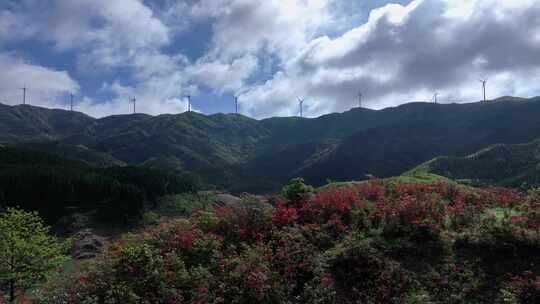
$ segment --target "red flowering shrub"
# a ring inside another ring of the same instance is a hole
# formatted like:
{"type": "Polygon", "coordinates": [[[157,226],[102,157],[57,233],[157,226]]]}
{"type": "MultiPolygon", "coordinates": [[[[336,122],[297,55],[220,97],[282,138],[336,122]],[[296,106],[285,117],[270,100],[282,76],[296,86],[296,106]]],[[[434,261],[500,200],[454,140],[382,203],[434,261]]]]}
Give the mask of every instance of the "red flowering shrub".
{"type": "Polygon", "coordinates": [[[477,203],[478,196],[475,193],[463,191],[454,195],[454,197],[449,202],[446,206],[446,212],[448,213],[451,227],[455,230],[460,231],[469,226],[473,224],[477,221],[484,208],[477,203]]]}
{"type": "Polygon", "coordinates": [[[500,207],[504,208],[513,207],[518,204],[524,201],[525,197],[519,190],[513,189],[504,188],[490,187],[478,191],[479,197],[477,201],[485,207],[500,207]]]}
{"type": "Polygon", "coordinates": [[[540,303],[540,276],[537,272],[536,274],[530,271],[517,275],[511,276],[510,281],[506,283],[505,288],[501,291],[504,303],[514,303],[533,304],[540,303]]]}
{"type": "Polygon", "coordinates": [[[286,285],[283,284],[281,276],[274,270],[271,263],[272,257],[272,251],[267,246],[257,246],[255,247],[245,247],[241,255],[227,258],[223,260],[221,269],[222,279],[218,293],[222,299],[222,303],[280,303],[285,296],[286,292],[286,285]]]}
{"type": "Polygon", "coordinates": [[[272,210],[264,204],[256,201],[245,201],[237,205],[233,205],[225,207],[220,207],[215,209],[215,214],[218,220],[216,227],[214,232],[224,238],[225,242],[229,243],[252,242],[258,241],[264,238],[268,238],[272,229],[272,210]]]}
{"type": "Polygon", "coordinates": [[[338,217],[341,219],[345,219],[354,207],[361,205],[358,190],[353,187],[344,187],[342,188],[332,188],[316,194],[313,198],[304,204],[301,211],[303,219],[322,223],[326,222],[332,218],[338,217]]]}
{"type": "Polygon", "coordinates": [[[434,192],[434,188],[432,185],[415,183],[411,184],[403,184],[401,183],[394,186],[394,190],[397,195],[401,197],[402,196],[407,195],[419,197],[423,197],[432,195],[434,192]]]}
{"type": "Polygon", "coordinates": [[[272,219],[273,224],[277,226],[286,226],[295,222],[298,218],[298,210],[295,208],[289,208],[283,203],[279,203],[273,212],[272,219]]]}
{"type": "Polygon", "coordinates": [[[321,303],[489,303],[538,303],[538,272],[540,244],[540,190],[527,198],[517,191],[496,188],[475,189],[445,184],[429,185],[374,181],[341,187],[327,188],[316,192],[300,180],[295,180],[283,190],[284,201],[277,200],[273,205],[251,199],[207,212],[194,212],[190,218],[163,222],[111,244],[105,256],[86,264],[75,274],[60,274],[35,292],[36,303],[50,304],[103,303],[186,303],[191,304],[216,303],[321,303]],[[537,272],[521,273],[532,267],[537,272]],[[503,276],[509,272],[513,279],[503,276]]]}
{"type": "MultiPolygon", "coordinates": [[[[509,261],[514,260],[527,259],[532,263],[540,263],[540,257],[535,253],[540,252],[540,231],[537,229],[531,229],[527,226],[526,221],[522,216],[514,216],[499,218],[495,215],[491,215],[484,218],[476,225],[469,227],[456,238],[455,246],[459,250],[471,251],[488,262],[500,261],[502,259],[509,261]]],[[[520,265],[507,266],[516,270],[520,269],[520,265]]]]}
{"type": "Polygon", "coordinates": [[[433,294],[437,301],[441,303],[478,303],[481,299],[478,294],[478,290],[482,287],[480,283],[485,279],[482,273],[474,273],[474,269],[471,264],[462,264],[451,262],[443,263],[440,268],[436,270],[430,275],[429,289],[435,291],[433,294]]]}
{"type": "Polygon", "coordinates": [[[382,202],[377,203],[377,210],[375,214],[376,219],[380,222],[386,235],[393,236],[402,236],[411,235],[417,237],[424,237],[431,238],[437,235],[441,230],[446,216],[444,207],[440,200],[436,200],[426,197],[422,199],[406,193],[401,196],[399,200],[382,202]]]}
{"type": "Polygon", "coordinates": [[[356,240],[353,238],[339,244],[333,249],[325,253],[326,259],[325,264],[328,264],[328,271],[331,276],[330,281],[334,284],[337,290],[338,303],[402,303],[406,298],[412,287],[412,282],[407,272],[400,268],[399,264],[386,259],[378,252],[365,240],[356,240]]]}
{"type": "Polygon", "coordinates": [[[298,293],[300,288],[308,281],[312,279],[315,263],[313,252],[317,252],[317,248],[303,233],[302,229],[298,228],[291,228],[275,232],[269,245],[273,249],[272,262],[273,268],[277,271],[286,282],[290,293],[298,293]]]}
{"type": "Polygon", "coordinates": [[[353,187],[345,187],[341,188],[334,188],[318,193],[315,197],[311,199],[309,203],[303,207],[316,210],[323,210],[331,214],[336,214],[341,215],[348,214],[351,210],[355,204],[359,204],[359,194],[358,190],[353,187]]]}

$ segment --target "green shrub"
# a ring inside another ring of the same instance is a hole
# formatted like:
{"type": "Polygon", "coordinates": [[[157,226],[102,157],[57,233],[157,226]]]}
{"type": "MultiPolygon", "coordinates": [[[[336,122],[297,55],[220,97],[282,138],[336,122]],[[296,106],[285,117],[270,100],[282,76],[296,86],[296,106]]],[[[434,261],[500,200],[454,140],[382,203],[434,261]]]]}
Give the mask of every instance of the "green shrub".
{"type": "Polygon", "coordinates": [[[148,211],[144,213],[142,217],[142,224],[146,226],[147,225],[154,225],[158,223],[159,223],[160,217],[156,212],[150,211],[148,211]]]}
{"type": "Polygon", "coordinates": [[[309,186],[304,183],[304,179],[300,178],[293,178],[282,190],[282,194],[283,196],[291,207],[299,207],[307,200],[308,200],[311,195],[314,191],[313,187],[309,186]]]}
{"type": "Polygon", "coordinates": [[[338,302],[343,303],[402,303],[407,297],[408,293],[412,291],[412,281],[408,273],[400,267],[398,263],[387,259],[373,247],[367,239],[353,237],[344,241],[325,253],[325,263],[327,265],[327,270],[333,281],[338,291],[338,302]]]}
{"type": "Polygon", "coordinates": [[[213,194],[201,194],[185,193],[187,194],[172,195],[168,195],[163,197],[158,200],[156,212],[161,215],[166,216],[182,216],[186,217],[191,215],[194,210],[208,210],[212,205],[215,200],[213,194]]]}

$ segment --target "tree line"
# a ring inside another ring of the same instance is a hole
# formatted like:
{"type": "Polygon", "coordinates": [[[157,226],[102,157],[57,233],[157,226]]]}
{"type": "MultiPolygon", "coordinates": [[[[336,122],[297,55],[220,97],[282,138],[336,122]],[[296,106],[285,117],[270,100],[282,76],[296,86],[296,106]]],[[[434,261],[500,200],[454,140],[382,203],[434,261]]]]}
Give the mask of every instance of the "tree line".
{"type": "Polygon", "coordinates": [[[107,220],[129,219],[139,216],[143,210],[146,203],[154,203],[159,197],[164,195],[198,191],[199,183],[197,177],[185,173],[138,167],[125,167],[95,168],[79,162],[67,160],[40,152],[28,151],[16,148],[0,148],[0,207],[19,207],[24,209],[37,211],[49,222],[53,223],[71,210],[85,211],[96,210],[102,219],[107,220]]]}

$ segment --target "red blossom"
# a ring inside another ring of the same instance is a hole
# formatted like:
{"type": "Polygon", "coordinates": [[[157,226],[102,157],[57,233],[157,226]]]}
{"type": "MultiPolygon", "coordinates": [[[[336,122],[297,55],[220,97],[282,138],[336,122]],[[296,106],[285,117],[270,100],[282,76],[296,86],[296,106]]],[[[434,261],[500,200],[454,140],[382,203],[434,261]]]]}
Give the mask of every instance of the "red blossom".
{"type": "Polygon", "coordinates": [[[86,285],[89,281],[87,277],[83,276],[82,276],[77,279],[79,280],[77,280],[80,285],[86,285]]]}
{"type": "Polygon", "coordinates": [[[356,186],[356,189],[361,199],[363,199],[371,201],[378,201],[383,198],[384,198],[386,190],[380,182],[368,182],[366,183],[362,183],[356,186]]]}
{"type": "Polygon", "coordinates": [[[329,287],[333,282],[333,280],[331,276],[327,274],[328,275],[324,275],[321,279],[321,282],[324,287],[329,287]]]}
{"type": "Polygon", "coordinates": [[[280,226],[284,226],[288,225],[297,220],[298,216],[298,210],[295,208],[289,208],[284,204],[279,204],[275,210],[274,209],[272,220],[274,224],[280,226]]]}

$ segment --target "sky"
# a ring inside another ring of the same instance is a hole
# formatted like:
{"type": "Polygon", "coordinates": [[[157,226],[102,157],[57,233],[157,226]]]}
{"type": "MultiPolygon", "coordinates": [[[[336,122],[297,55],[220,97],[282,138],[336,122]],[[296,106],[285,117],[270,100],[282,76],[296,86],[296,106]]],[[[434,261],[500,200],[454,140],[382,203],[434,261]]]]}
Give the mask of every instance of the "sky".
{"type": "Polygon", "coordinates": [[[540,94],[540,1],[536,0],[363,0],[65,0],[0,0],[0,103],[13,105],[22,103],[22,88],[27,87],[27,103],[52,108],[69,108],[69,94],[75,94],[75,109],[96,117],[132,112],[131,98],[137,97],[137,112],[154,115],[187,111],[187,95],[192,96],[192,109],[206,114],[234,112],[234,96],[238,96],[240,113],[256,118],[299,115],[298,97],[304,98],[304,115],[310,117],[347,110],[358,105],[358,95],[361,91],[363,107],[379,109],[414,101],[430,101],[437,92],[440,103],[479,101],[483,98],[481,79],[486,79],[488,99],[506,96],[534,97],[540,94]]]}

